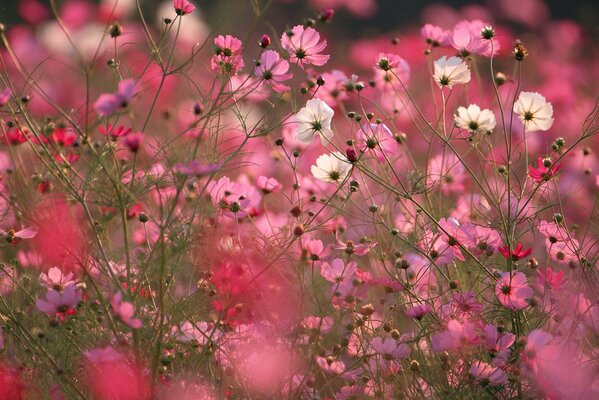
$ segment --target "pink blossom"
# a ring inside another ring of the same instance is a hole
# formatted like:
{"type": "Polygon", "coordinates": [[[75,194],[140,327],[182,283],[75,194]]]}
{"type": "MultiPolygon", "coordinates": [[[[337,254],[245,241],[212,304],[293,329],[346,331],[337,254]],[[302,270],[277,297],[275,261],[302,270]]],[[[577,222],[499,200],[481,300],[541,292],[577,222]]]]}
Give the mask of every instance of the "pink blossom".
{"type": "Polygon", "coordinates": [[[421,319],[432,310],[431,306],[425,303],[426,304],[418,304],[407,309],[406,311],[406,315],[412,318],[419,320],[421,319]]]}
{"type": "Polygon", "coordinates": [[[27,227],[20,230],[16,231],[12,229],[5,231],[0,228],[0,236],[3,236],[6,241],[11,244],[17,244],[20,239],[31,239],[35,237],[38,233],[39,229],[37,226],[30,226],[32,227],[27,227]]]}
{"type": "Polygon", "coordinates": [[[261,175],[256,180],[256,186],[261,189],[264,194],[266,194],[280,191],[283,187],[281,183],[276,179],[272,177],[269,177],[261,175]]]}
{"type": "Polygon", "coordinates": [[[56,267],[51,267],[47,273],[42,273],[39,278],[40,284],[48,289],[53,289],[57,291],[62,291],[65,287],[70,286],[76,284],[72,277],[74,276],[72,272],[70,272],[65,275],[62,270],[56,267]]]}
{"type": "Polygon", "coordinates": [[[489,25],[479,20],[469,21],[464,20],[457,23],[454,27],[452,32],[450,41],[452,46],[459,51],[462,57],[465,57],[471,54],[479,54],[488,57],[498,54],[499,48],[499,42],[483,39],[481,32],[484,27],[489,25]]]}
{"type": "Polygon", "coordinates": [[[465,223],[461,228],[461,232],[460,239],[463,245],[467,247],[471,251],[477,254],[481,254],[492,255],[502,244],[502,240],[500,234],[494,229],[470,223],[465,223]]]}
{"type": "Polygon", "coordinates": [[[473,362],[469,371],[469,374],[474,377],[474,380],[484,386],[489,385],[494,386],[498,386],[506,384],[508,380],[507,374],[502,370],[495,366],[490,365],[482,361],[473,362]]]}
{"type": "Polygon", "coordinates": [[[371,151],[375,155],[379,162],[383,163],[390,159],[390,157],[394,155],[397,149],[397,142],[392,133],[384,123],[378,124],[369,123],[362,126],[358,132],[358,136],[360,140],[361,147],[366,151],[371,151]]]}
{"type": "Polygon", "coordinates": [[[176,13],[181,16],[188,14],[189,14],[195,10],[195,6],[187,0],[173,0],[173,9],[174,7],[176,13]]]}
{"type": "Polygon", "coordinates": [[[224,36],[220,35],[214,39],[215,47],[215,54],[211,60],[211,69],[215,72],[219,73],[235,75],[238,71],[244,67],[244,62],[242,57],[243,45],[239,39],[230,35],[224,36]]]}
{"type": "Polygon", "coordinates": [[[314,28],[310,27],[305,28],[301,25],[297,25],[290,30],[284,33],[281,38],[281,45],[290,55],[291,62],[296,63],[302,68],[307,64],[312,64],[318,66],[322,66],[329,60],[330,56],[326,55],[320,54],[326,47],[327,43],[326,40],[320,41],[320,34],[314,28]]]}
{"type": "Polygon", "coordinates": [[[117,92],[113,93],[105,94],[100,95],[94,104],[94,107],[97,113],[101,116],[107,116],[119,110],[127,107],[131,101],[135,93],[136,85],[135,81],[132,78],[119,82],[117,92]]]}
{"type": "Polygon", "coordinates": [[[396,85],[395,89],[397,90],[401,89],[401,83],[407,86],[411,72],[409,64],[401,57],[395,54],[389,53],[380,53],[377,58],[377,62],[374,68],[375,72],[375,79],[378,85],[384,88],[388,88],[390,86],[396,85]]]}
{"type": "Polygon", "coordinates": [[[326,257],[330,254],[330,247],[323,245],[322,241],[318,240],[314,240],[306,238],[302,238],[302,248],[305,249],[309,256],[312,261],[317,261],[321,260],[326,257]]]}
{"type": "Polygon", "coordinates": [[[143,325],[141,320],[138,318],[133,318],[135,311],[135,306],[131,303],[122,301],[122,295],[119,291],[112,296],[111,304],[113,311],[123,323],[134,329],[140,329],[143,325]]]}
{"type": "Polygon", "coordinates": [[[406,344],[399,344],[396,340],[392,338],[388,338],[384,339],[380,337],[376,337],[371,341],[371,345],[375,352],[387,359],[407,358],[409,354],[409,350],[406,344]]]}
{"type": "Polygon", "coordinates": [[[1,107],[7,104],[10,100],[12,93],[12,92],[10,88],[6,88],[1,91],[0,92],[0,107],[1,107]]]}
{"type": "Polygon", "coordinates": [[[515,272],[510,276],[510,272],[504,272],[498,280],[495,287],[495,293],[498,299],[503,306],[513,310],[522,310],[528,306],[528,299],[531,299],[533,293],[532,288],[528,285],[526,276],[520,272],[515,272]]]}
{"type": "Polygon", "coordinates": [[[537,168],[531,167],[533,166],[528,166],[528,174],[535,182],[539,184],[552,180],[562,168],[562,163],[552,164],[549,159],[549,166],[545,166],[545,161],[542,157],[538,157],[537,162],[537,168]]]}
{"type": "Polygon", "coordinates": [[[542,293],[546,291],[561,291],[566,281],[564,271],[555,272],[549,267],[541,268],[536,271],[536,282],[533,286],[538,292],[542,293]]]}
{"type": "Polygon", "coordinates": [[[338,375],[342,374],[345,370],[345,364],[341,361],[336,361],[332,356],[326,357],[316,356],[316,362],[319,367],[325,372],[331,374],[338,375]]]}
{"type": "Polygon", "coordinates": [[[450,45],[451,32],[443,29],[438,26],[430,24],[425,24],[420,31],[421,37],[425,39],[427,43],[434,47],[441,46],[445,47],[450,45]]]}
{"type": "Polygon", "coordinates": [[[358,256],[364,255],[370,252],[377,244],[377,242],[363,243],[356,243],[352,240],[348,240],[347,242],[342,241],[337,235],[336,238],[336,244],[332,247],[338,250],[344,251],[348,254],[354,254],[358,256]]]}
{"type": "Polygon", "coordinates": [[[36,300],[36,306],[40,311],[44,312],[50,316],[54,316],[59,315],[64,317],[66,315],[74,314],[77,303],[81,300],[82,294],[81,290],[77,289],[75,285],[71,285],[63,288],[63,291],[57,291],[49,288],[45,296],[45,300],[40,299],[36,300]]]}
{"type": "Polygon", "coordinates": [[[293,74],[289,73],[288,74],[289,64],[286,60],[280,58],[279,54],[273,50],[267,50],[262,53],[260,60],[260,64],[255,71],[255,75],[271,86],[274,91],[281,93],[290,89],[290,87],[283,83],[291,78],[293,74]]]}
{"type": "Polygon", "coordinates": [[[356,271],[357,267],[357,262],[350,262],[346,265],[341,258],[337,258],[333,260],[331,264],[325,262],[321,266],[321,276],[330,282],[335,283],[339,283],[353,276],[356,271]]]}
{"type": "Polygon", "coordinates": [[[481,342],[480,338],[474,325],[468,321],[461,322],[452,319],[447,324],[447,330],[432,336],[431,339],[432,347],[433,351],[437,352],[449,350],[456,350],[466,346],[475,345],[481,342]]]}
{"type": "Polygon", "coordinates": [[[253,215],[257,214],[261,196],[254,186],[236,182],[231,182],[229,177],[224,177],[216,181],[211,181],[207,187],[207,190],[212,200],[213,204],[221,209],[226,216],[240,218],[251,214],[253,215]]]}

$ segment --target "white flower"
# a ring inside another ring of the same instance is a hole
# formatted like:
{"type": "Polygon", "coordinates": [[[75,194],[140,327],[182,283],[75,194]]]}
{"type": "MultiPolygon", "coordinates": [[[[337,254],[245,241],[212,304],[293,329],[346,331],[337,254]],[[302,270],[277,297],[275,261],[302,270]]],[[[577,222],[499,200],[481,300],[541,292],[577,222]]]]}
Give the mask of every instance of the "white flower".
{"type": "Polygon", "coordinates": [[[521,92],[518,99],[514,105],[513,110],[518,116],[520,120],[524,125],[525,132],[530,132],[540,130],[547,131],[552,125],[554,120],[553,117],[553,109],[551,103],[548,103],[544,97],[538,93],[534,92],[521,92]]]}
{"type": "Polygon", "coordinates": [[[469,82],[471,78],[470,71],[465,63],[459,57],[453,57],[447,58],[444,56],[434,62],[434,79],[440,88],[447,86],[451,88],[456,84],[465,83],[469,82]]]}
{"type": "Polygon", "coordinates": [[[455,124],[459,127],[473,133],[477,132],[481,133],[485,133],[494,129],[496,125],[496,120],[493,112],[487,109],[481,110],[479,106],[474,104],[472,104],[467,107],[469,108],[461,107],[457,108],[457,113],[454,117],[455,124]]]}
{"type": "Polygon", "coordinates": [[[311,167],[312,175],[317,179],[326,182],[330,182],[330,183],[343,181],[347,176],[352,168],[351,164],[343,154],[339,152],[335,152],[329,155],[323,154],[316,160],[316,164],[311,167]]]}
{"type": "Polygon", "coordinates": [[[315,134],[319,134],[323,145],[325,145],[329,142],[333,135],[331,128],[331,122],[334,115],[333,109],[320,99],[312,99],[307,102],[305,107],[300,110],[296,115],[296,119],[298,124],[295,139],[300,142],[307,144],[311,142],[315,134]]]}

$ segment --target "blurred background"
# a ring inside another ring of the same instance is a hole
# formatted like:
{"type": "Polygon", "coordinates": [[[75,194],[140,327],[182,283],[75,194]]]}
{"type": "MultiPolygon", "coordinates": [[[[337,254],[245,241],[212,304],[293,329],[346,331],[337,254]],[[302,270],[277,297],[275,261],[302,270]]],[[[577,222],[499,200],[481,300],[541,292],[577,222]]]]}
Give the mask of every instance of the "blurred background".
{"type": "MultiPolygon", "coordinates": [[[[574,20],[584,27],[596,39],[599,34],[599,2],[595,0],[490,0],[485,1],[457,0],[442,1],[434,0],[403,1],[394,0],[258,0],[262,4],[270,3],[268,12],[281,17],[285,21],[297,19],[299,15],[312,15],[321,7],[333,7],[336,11],[336,20],[338,24],[347,28],[348,35],[353,37],[370,33],[373,34],[391,31],[401,25],[410,24],[420,25],[423,21],[423,12],[432,6],[447,7],[458,10],[466,6],[485,6],[492,11],[500,8],[511,9],[514,15],[513,22],[519,20],[526,25],[526,18],[535,19],[528,13],[534,13],[539,21],[543,21],[537,14],[542,13],[546,18],[574,20]]],[[[49,7],[49,0],[0,0],[0,21],[7,25],[23,22],[23,12],[36,12],[23,6],[29,3],[38,3],[49,7]]],[[[223,7],[235,3],[247,3],[248,5],[257,0],[196,0],[195,4],[208,20],[223,7]]],[[[140,0],[147,13],[157,9],[165,0],[140,0]]],[[[68,1],[62,0],[55,0],[59,6],[68,1]]],[[[85,0],[86,2],[98,3],[102,0],[85,0]]],[[[83,0],[67,0],[71,2],[83,2],[83,0]]],[[[135,0],[119,0],[123,2],[135,2],[135,0]]]]}

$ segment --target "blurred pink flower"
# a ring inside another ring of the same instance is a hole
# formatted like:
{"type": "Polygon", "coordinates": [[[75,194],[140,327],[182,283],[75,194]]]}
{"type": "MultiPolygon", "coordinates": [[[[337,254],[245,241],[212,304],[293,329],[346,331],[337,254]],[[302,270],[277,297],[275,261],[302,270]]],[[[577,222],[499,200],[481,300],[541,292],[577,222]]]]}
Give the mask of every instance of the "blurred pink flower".
{"type": "Polygon", "coordinates": [[[528,306],[528,299],[532,298],[533,290],[528,284],[526,276],[520,272],[513,273],[511,276],[509,272],[504,272],[498,280],[495,287],[495,294],[502,305],[513,310],[522,310],[528,306]]]}
{"type": "Polygon", "coordinates": [[[173,0],[173,9],[174,7],[176,13],[181,16],[188,14],[189,14],[195,10],[195,6],[187,0],[173,0]]]}

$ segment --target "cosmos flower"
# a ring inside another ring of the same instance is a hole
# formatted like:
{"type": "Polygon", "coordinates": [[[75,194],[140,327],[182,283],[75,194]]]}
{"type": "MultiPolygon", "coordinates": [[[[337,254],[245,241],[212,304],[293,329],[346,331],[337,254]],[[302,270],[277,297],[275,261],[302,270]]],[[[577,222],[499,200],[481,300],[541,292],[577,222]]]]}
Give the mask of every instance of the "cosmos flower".
{"type": "Polygon", "coordinates": [[[255,71],[255,75],[271,86],[274,91],[281,93],[290,89],[290,87],[283,83],[291,78],[293,74],[289,73],[288,74],[289,64],[286,60],[280,58],[280,56],[275,50],[267,50],[262,53],[260,60],[260,64],[255,71]]]}
{"type": "Polygon", "coordinates": [[[348,175],[351,172],[352,166],[343,154],[339,152],[335,152],[329,155],[323,154],[316,160],[316,164],[311,167],[312,174],[315,178],[324,182],[333,183],[338,183],[344,180],[348,175]]]}
{"type": "Polygon", "coordinates": [[[512,310],[522,310],[528,306],[528,299],[532,296],[533,292],[532,288],[528,285],[526,276],[520,272],[513,273],[511,276],[509,272],[504,272],[498,280],[495,287],[495,292],[498,299],[503,306],[512,310]]]}
{"type": "Polygon", "coordinates": [[[457,108],[457,113],[454,117],[455,124],[460,128],[468,131],[471,133],[485,133],[493,130],[496,125],[496,120],[492,111],[487,109],[481,110],[479,106],[474,104],[472,104],[467,107],[469,108],[461,107],[457,108]]]}
{"type": "Polygon", "coordinates": [[[281,45],[290,55],[290,61],[298,64],[302,69],[307,64],[312,64],[318,66],[326,64],[330,57],[329,55],[319,54],[325,49],[327,44],[326,40],[320,41],[320,34],[314,28],[310,27],[305,28],[301,25],[297,25],[290,30],[284,33],[281,38],[281,45]]]}
{"type": "Polygon", "coordinates": [[[222,36],[224,35],[220,35],[214,39],[215,47],[215,54],[211,60],[211,67],[212,71],[219,73],[235,75],[238,71],[244,67],[244,62],[242,57],[243,45],[239,39],[230,35],[222,36]]]}
{"type": "Polygon", "coordinates": [[[121,109],[126,108],[132,99],[135,93],[136,85],[135,81],[132,78],[119,82],[117,92],[113,93],[107,93],[100,95],[94,104],[94,108],[100,116],[107,116],[121,109]]]}
{"type": "Polygon", "coordinates": [[[329,142],[333,135],[331,128],[331,124],[334,113],[333,109],[328,106],[325,102],[319,99],[310,99],[306,104],[296,115],[297,125],[295,139],[300,142],[307,144],[311,142],[314,136],[318,134],[320,136],[322,144],[325,145],[329,142]]]}
{"type": "Polygon", "coordinates": [[[439,88],[447,87],[451,88],[456,84],[463,84],[469,82],[471,78],[470,70],[464,61],[457,57],[449,57],[444,56],[434,62],[434,72],[433,77],[439,88]]]}
{"type": "Polygon", "coordinates": [[[173,9],[174,7],[176,13],[181,16],[188,14],[189,14],[195,10],[195,6],[192,4],[187,0],[173,0],[173,9]]]}
{"type": "Polygon", "coordinates": [[[553,109],[552,104],[546,101],[545,97],[538,93],[534,92],[521,92],[518,99],[514,104],[513,111],[517,114],[520,121],[524,124],[524,128],[526,132],[538,131],[539,130],[545,131],[551,128],[554,120],[553,115],[553,109]]]}

